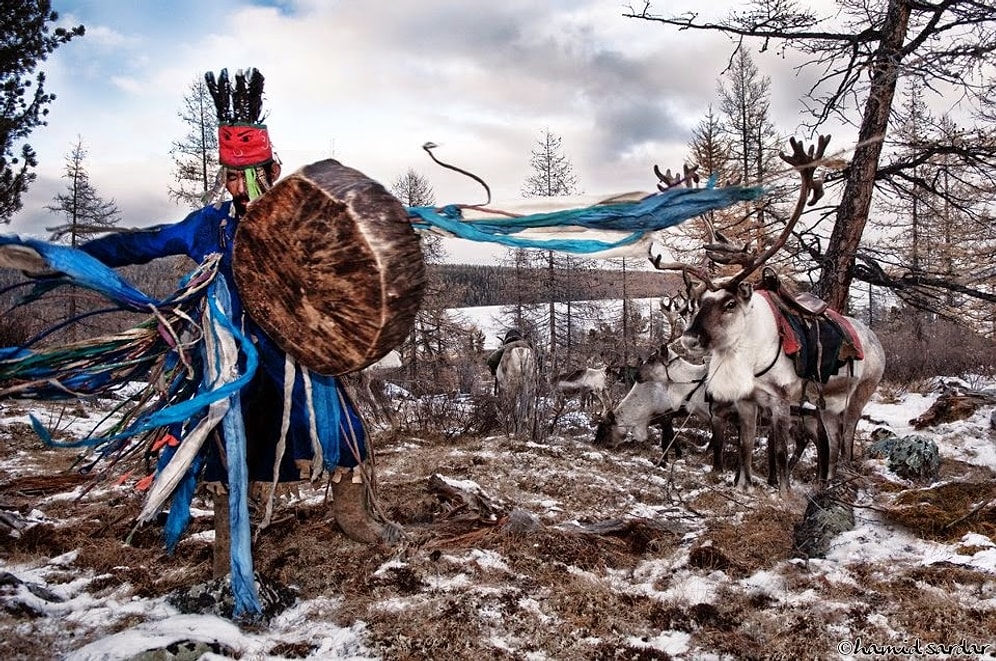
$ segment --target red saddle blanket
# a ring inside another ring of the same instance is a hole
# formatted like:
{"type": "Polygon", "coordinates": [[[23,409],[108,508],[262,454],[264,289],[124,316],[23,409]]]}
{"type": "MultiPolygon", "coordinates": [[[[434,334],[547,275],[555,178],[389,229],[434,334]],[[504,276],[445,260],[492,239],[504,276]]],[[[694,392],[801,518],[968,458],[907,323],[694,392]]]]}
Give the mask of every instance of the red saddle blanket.
{"type": "Polygon", "coordinates": [[[844,317],[828,307],[821,315],[806,315],[790,311],[779,301],[776,293],[766,290],[757,290],[759,294],[768,302],[776,321],[784,353],[793,359],[797,374],[802,378],[818,380],[824,383],[850,361],[864,359],[863,350],[860,339],[852,324],[844,317]]]}

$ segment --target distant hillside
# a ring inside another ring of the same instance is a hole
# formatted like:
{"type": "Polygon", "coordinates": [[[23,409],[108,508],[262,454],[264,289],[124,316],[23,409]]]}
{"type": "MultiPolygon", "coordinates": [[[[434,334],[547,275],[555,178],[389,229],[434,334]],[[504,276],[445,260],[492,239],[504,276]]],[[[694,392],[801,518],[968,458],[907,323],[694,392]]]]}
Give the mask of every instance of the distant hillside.
{"type": "MultiPolygon", "coordinates": [[[[525,275],[518,280],[538,284],[532,291],[515,293],[515,271],[513,267],[481,265],[443,265],[429,265],[433,276],[447,292],[464,292],[456,306],[465,307],[508,304],[514,302],[517,296],[522,298],[524,303],[547,302],[542,284],[550,278],[549,270],[539,268],[524,269],[525,275]]],[[[624,275],[620,269],[592,269],[572,272],[569,276],[564,270],[557,270],[553,276],[561,282],[576,283],[556,298],[561,301],[575,300],[619,299],[624,297],[631,298],[645,298],[659,296],[666,292],[674,292],[680,285],[680,277],[672,273],[642,270],[627,270],[624,275]]]]}

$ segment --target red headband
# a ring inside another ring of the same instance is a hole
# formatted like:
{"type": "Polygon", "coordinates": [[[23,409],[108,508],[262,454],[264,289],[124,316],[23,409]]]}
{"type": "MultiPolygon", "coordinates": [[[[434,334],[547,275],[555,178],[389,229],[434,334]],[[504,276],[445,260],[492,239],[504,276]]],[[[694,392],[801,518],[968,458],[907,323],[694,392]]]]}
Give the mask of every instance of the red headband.
{"type": "Polygon", "coordinates": [[[244,169],[268,163],[273,160],[272,148],[265,125],[233,124],[223,124],[218,128],[219,144],[219,159],[221,164],[228,167],[244,169]]]}

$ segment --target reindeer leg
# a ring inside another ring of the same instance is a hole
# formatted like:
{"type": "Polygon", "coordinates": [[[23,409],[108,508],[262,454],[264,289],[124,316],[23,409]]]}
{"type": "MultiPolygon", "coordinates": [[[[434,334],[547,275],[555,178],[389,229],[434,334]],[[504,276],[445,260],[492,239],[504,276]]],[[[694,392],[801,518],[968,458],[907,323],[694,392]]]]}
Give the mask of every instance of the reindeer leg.
{"type": "Polygon", "coordinates": [[[784,496],[790,490],[787,451],[787,442],[791,427],[791,415],[789,406],[786,402],[774,401],[771,408],[771,432],[768,439],[769,447],[769,483],[773,486],[777,485],[784,496]]]}
{"type": "Polygon", "coordinates": [[[752,487],[751,466],[753,452],[756,440],[757,426],[757,405],[752,401],[741,400],[736,403],[739,420],[740,440],[740,465],[733,485],[738,485],[744,490],[748,490],[752,487]]]}
{"type": "Polygon", "coordinates": [[[612,408],[612,402],[610,397],[608,393],[604,390],[598,390],[598,398],[600,402],[601,408],[601,412],[600,414],[603,418],[612,408]]]}
{"type": "Polygon", "coordinates": [[[817,475],[818,483],[822,486],[826,486],[829,480],[829,467],[831,452],[831,441],[828,434],[826,424],[827,426],[826,412],[821,412],[818,416],[816,440],[817,454],[817,475]]]}
{"type": "Polygon", "coordinates": [[[712,450],[713,459],[712,466],[712,472],[722,472],[723,468],[723,454],[725,438],[726,423],[720,415],[713,415],[710,421],[711,433],[708,448],[712,450]]]}
{"type": "Polygon", "coordinates": [[[662,458],[658,465],[662,466],[666,466],[668,453],[671,448],[674,448],[673,456],[675,460],[680,457],[680,452],[676,443],[675,432],[673,427],[672,414],[668,414],[658,418],[658,425],[661,431],[661,442],[662,458]]]}
{"type": "Polygon", "coordinates": [[[803,413],[799,416],[798,420],[794,420],[792,429],[795,442],[795,448],[792,457],[789,459],[788,468],[790,475],[805,451],[811,438],[818,444],[818,421],[811,415],[803,413]]]}
{"type": "MultiPolygon", "coordinates": [[[[837,464],[841,453],[848,454],[844,437],[842,424],[841,415],[824,411],[822,416],[823,422],[822,429],[823,427],[827,440],[826,482],[830,482],[835,477],[837,464]]],[[[845,462],[850,460],[845,457],[845,462]]]]}

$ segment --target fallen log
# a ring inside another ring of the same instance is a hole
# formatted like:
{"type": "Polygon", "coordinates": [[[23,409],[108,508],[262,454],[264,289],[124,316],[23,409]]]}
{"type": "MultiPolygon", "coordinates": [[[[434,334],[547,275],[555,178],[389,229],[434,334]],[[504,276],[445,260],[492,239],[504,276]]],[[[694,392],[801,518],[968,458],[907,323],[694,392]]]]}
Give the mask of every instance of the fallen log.
{"type": "Polygon", "coordinates": [[[982,406],[996,406],[996,396],[978,391],[951,391],[944,393],[933,403],[929,409],[917,418],[910,420],[910,424],[918,430],[969,418],[982,406]]]}

